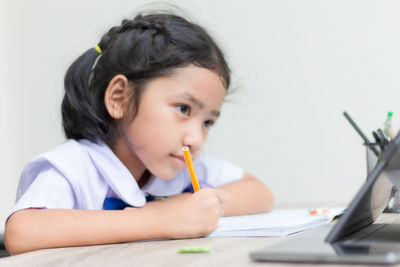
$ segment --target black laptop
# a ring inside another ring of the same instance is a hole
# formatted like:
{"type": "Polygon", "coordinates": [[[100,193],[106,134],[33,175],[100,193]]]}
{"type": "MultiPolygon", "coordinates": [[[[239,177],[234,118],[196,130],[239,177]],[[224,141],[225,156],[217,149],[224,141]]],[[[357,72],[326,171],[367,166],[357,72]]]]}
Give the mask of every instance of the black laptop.
{"type": "Polygon", "coordinates": [[[375,223],[378,216],[383,212],[387,205],[394,185],[400,186],[400,135],[398,134],[386,147],[372,171],[368,174],[368,178],[349,205],[346,211],[335,224],[325,225],[289,237],[260,251],[255,251],[250,254],[251,259],[258,261],[291,262],[316,262],[349,263],[388,264],[400,263],[400,223],[391,223],[381,224],[375,223]]]}
{"type": "Polygon", "coordinates": [[[5,250],[4,241],[4,235],[0,233],[0,258],[2,257],[9,256],[8,252],[5,250]]]}

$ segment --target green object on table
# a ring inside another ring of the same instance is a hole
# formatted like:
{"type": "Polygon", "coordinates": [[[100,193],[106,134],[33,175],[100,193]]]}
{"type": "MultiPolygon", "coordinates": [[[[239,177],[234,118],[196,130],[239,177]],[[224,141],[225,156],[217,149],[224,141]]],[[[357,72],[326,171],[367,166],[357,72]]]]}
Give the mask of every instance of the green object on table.
{"type": "Polygon", "coordinates": [[[201,253],[210,252],[210,248],[206,247],[182,247],[179,251],[178,249],[178,253],[201,253]]]}

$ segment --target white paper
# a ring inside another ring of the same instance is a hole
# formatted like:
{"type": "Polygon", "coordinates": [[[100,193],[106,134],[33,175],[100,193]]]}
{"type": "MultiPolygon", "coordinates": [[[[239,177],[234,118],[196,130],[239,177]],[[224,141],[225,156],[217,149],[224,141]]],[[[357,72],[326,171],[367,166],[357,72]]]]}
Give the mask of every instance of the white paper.
{"type": "Polygon", "coordinates": [[[219,222],[217,229],[208,236],[211,237],[249,236],[271,236],[269,237],[283,236],[325,224],[330,223],[335,216],[343,213],[345,208],[341,207],[342,208],[330,208],[328,213],[324,215],[309,215],[309,209],[275,209],[268,213],[250,215],[226,217],[222,217],[219,222]]]}

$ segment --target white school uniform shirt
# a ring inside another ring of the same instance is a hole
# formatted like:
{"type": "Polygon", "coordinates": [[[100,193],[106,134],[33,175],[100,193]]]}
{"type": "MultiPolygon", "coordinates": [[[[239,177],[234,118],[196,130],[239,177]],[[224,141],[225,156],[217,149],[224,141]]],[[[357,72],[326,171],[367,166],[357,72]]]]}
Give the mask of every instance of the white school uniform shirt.
{"type": "MultiPolygon", "coordinates": [[[[190,177],[186,169],[178,173],[176,177],[168,181],[155,177],[151,177],[148,183],[143,188],[139,188],[138,184],[133,176],[107,145],[101,142],[95,143],[85,140],[69,140],[55,148],[36,157],[26,166],[21,176],[17,192],[16,204],[12,212],[29,208],[53,208],[99,210],[104,209],[104,200],[108,197],[117,198],[134,207],[142,207],[146,202],[146,193],[155,196],[166,197],[182,193],[191,183],[190,177]]],[[[226,161],[210,158],[200,157],[193,162],[201,186],[206,185],[210,187],[217,187],[242,178],[244,173],[243,169],[226,161]]]]}

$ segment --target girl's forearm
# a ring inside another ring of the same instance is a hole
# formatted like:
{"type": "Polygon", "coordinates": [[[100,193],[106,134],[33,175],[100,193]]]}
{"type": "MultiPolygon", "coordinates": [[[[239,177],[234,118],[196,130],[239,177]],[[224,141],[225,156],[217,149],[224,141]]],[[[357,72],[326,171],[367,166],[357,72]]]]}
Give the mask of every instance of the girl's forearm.
{"type": "Polygon", "coordinates": [[[44,248],[89,245],[113,243],[147,239],[168,237],[169,233],[165,226],[164,221],[166,217],[157,212],[149,212],[148,209],[143,208],[141,209],[132,209],[120,211],[88,210],[46,209],[28,209],[19,211],[13,214],[8,220],[5,231],[5,244],[8,251],[12,254],[16,254],[44,248]]]}
{"type": "Polygon", "coordinates": [[[207,235],[216,229],[221,214],[222,206],[228,196],[223,190],[205,188],[193,194],[187,194],[164,201],[151,202],[140,208],[127,208],[121,211],[54,209],[27,209],[19,211],[10,216],[5,228],[5,244],[8,251],[12,254],[16,254],[44,248],[90,245],[114,243],[159,238],[193,238],[207,235]]]}
{"type": "Polygon", "coordinates": [[[225,185],[221,187],[222,191],[204,189],[194,194],[188,194],[178,198],[160,202],[140,208],[131,208],[120,211],[88,210],[53,209],[27,209],[19,211],[10,216],[5,228],[5,244],[8,251],[12,254],[16,254],[44,248],[90,245],[124,242],[157,238],[189,238],[203,236],[211,232],[217,225],[220,210],[223,206],[225,216],[264,212],[271,210],[273,206],[273,197],[271,191],[259,181],[246,174],[242,180],[225,185]],[[229,201],[224,202],[223,191],[227,191],[230,195],[229,201]]]}
{"type": "Polygon", "coordinates": [[[220,189],[224,190],[228,192],[230,196],[229,200],[225,202],[223,206],[224,210],[224,216],[231,216],[266,212],[270,211],[274,205],[274,200],[272,192],[261,182],[257,179],[246,173],[242,179],[220,187],[220,189]]]}

